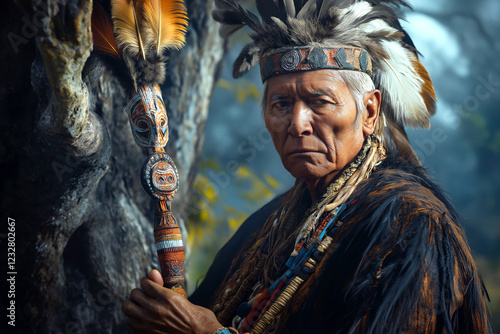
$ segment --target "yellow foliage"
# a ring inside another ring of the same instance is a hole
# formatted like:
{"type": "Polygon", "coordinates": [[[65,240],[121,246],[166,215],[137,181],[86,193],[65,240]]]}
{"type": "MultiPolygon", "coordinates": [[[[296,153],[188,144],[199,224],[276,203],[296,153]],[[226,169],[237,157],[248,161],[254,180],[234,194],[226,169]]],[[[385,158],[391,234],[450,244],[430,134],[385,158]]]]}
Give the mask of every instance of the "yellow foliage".
{"type": "Polygon", "coordinates": [[[229,218],[228,220],[229,226],[230,227],[232,231],[236,231],[239,227],[241,225],[242,221],[233,218],[229,218]]]}
{"type": "Polygon", "coordinates": [[[208,219],[209,213],[208,215],[208,210],[201,210],[200,212],[199,219],[202,221],[206,221],[208,219]]]}
{"type": "Polygon", "coordinates": [[[218,192],[216,188],[212,182],[206,177],[202,175],[198,175],[196,180],[195,183],[195,190],[200,193],[203,197],[205,199],[210,203],[214,203],[217,200],[218,192]]]}
{"type": "Polygon", "coordinates": [[[246,90],[239,85],[237,85],[236,88],[236,93],[237,101],[241,103],[244,103],[246,100],[246,90]]]}
{"type": "Polygon", "coordinates": [[[264,173],[264,178],[269,185],[274,189],[280,188],[279,187],[280,185],[278,181],[270,175],[266,173],[265,175],[264,173]]]}
{"type": "Polygon", "coordinates": [[[260,100],[261,96],[261,91],[256,85],[252,84],[251,83],[248,87],[248,95],[257,101],[260,100]]]}
{"type": "Polygon", "coordinates": [[[236,172],[237,176],[241,178],[249,178],[253,174],[247,166],[241,165],[237,168],[236,172]]]}
{"type": "Polygon", "coordinates": [[[258,87],[250,81],[246,80],[241,80],[234,82],[227,80],[223,79],[219,79],[218,84],[217,82],[218,87],[231,92],[234,92],[237,100],[240,103],[245,103],[249,98],[259,102],[261,94],[259,87],[258,87]]]}
{"type": "Polygon", "coordinates": [[[233,203],[228,196],[235,196],[225,192],[218,193],[218,188],[212,180],[206,176],[210,170],[217,172],[222,170],[214,159],[203,160],[200,166],[200,171],[194,182],[193,205],[189,213],[188,230],[188,235],[185,246],[191,251],[187,264],[187,277],[191,292],[199,278],[204,276],[218,250],[240,226],[247,216],[274,196],[274,192],[280,187],[279,182],[269,175],[258,176],[245,165],[240,165],[236,171],[236,176],[233,180],[233,186],[238,189],[239,197],[247,199],[249,203],[243,203],[243,209],[226,204],[233,203]]]}
{"type": "Polygon", "coordinates": [[[256,101],[259,101],[261,95],[260,90],[256,85],[250,82],[246,82],[243,84],[237,84],[236,87],[236,94],[238,102],[242,103],[246,102],[248,98],[251,98],[256,101]]]}
{"type": "Polygon", "coordinates": [[[227,80],[221,78],[221,79],[218,80],[217,84],[220,88],[231,91],[233,88],[232,84],[227,80]]]}

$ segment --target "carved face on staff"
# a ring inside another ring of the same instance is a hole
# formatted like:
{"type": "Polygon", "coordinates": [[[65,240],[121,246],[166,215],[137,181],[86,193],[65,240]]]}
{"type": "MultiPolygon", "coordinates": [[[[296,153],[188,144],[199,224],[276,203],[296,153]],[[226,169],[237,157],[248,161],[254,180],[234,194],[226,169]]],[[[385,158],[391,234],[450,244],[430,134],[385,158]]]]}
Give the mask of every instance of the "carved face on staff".
{"type": "Polygon", "coordinates": [[[143,86],[139,87],[135,94],[129,101],[127,108],[129,115],[132,133],[137,144],[144,148],[162,148],[168,143],[168,120],[161,93],[158,85],[153,86],[143,86]]]}

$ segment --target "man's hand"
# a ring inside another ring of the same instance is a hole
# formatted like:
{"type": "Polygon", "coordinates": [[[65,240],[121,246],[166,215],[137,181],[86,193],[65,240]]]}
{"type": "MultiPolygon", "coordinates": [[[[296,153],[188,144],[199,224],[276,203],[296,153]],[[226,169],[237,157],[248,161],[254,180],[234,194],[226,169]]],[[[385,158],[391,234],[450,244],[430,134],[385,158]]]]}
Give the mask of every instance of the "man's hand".
{"type": "Polygon", "coordinates": [[[179,333],[190,333],[211,334],[221,327],[223,327],[217,320],[213,312],[208,309],[193,304],[179,294],[169,289],[163,287],[163,280],[160,273],[156,270],[152,270],[148,278],[146,277],[142,278],[141,283],[142,289],[133,289],[130,294],[130,299],[125,300],[123,304],[123,309],[128,318],[127,323],[135,333],[166,333],[170,334],[179,333]]]}

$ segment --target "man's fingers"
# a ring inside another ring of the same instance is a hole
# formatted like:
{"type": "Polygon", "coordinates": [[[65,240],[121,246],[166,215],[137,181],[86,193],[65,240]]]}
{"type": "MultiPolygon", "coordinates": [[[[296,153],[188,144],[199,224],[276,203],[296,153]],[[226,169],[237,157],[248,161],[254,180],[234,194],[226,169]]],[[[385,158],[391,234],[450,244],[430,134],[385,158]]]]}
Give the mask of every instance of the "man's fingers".
{"type": "Polygon", "coordinates": [[[130,295],[131,299],[128,299],[123,302],[123,310],[127,318],[127,323],[135,334],[153,334],[166,333],[162,330],[158,330],[164,325],[158,320],[163,320],[164,315],[160,311],[161,308],[156,300],[149,298],[141,289],[133,289],[130,295]],[[135,301],[139,299],[139,303],[135,301]]]}
{"type": "Polygon", "coordinates": [[[129,299],[128,299],[123,302],[123,303],[122,307],[125,314],[129,317],[140,319],[143,319],[146,315],[142,307],[138,306],[135,302],[129,299]]]}
{"type": "Polygon", "coordinates": [[[145,308],[150,309],[152,308],[151,305],[155,300],[153,299],[152,301],[152,297],[148,296],[145,292],[140,289],[136,289],[131,290],[130,296],[130,300],[141,306],[145,308]]]}
{"type": "Polygon", "coordinates": [[[141,288],[144,290],[145,294],[151,298],[155,298],[159,295],[160,295],[163,290],[167,290],[168,289],[164,288],[151,280],[151,279],[145,277],[141,279],[141,288]]]}

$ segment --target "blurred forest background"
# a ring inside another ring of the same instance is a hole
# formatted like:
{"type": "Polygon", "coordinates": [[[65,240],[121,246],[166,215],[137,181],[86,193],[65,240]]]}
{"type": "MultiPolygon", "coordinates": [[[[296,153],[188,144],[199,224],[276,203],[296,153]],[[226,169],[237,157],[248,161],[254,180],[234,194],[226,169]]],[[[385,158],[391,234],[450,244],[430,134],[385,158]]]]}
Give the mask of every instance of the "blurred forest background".
{"type": "MultiPolygon", "coordinates": [[[[489,293],[495,331],[500,333],[500,172],[500,116],[499,112],[500,98],[500,20],[500,2],[495,0],[466,1],[462,0],[421,0],[410,2],[415,11],[403,10],[406,21],[402,23],[423,56],[421,60],[428,70],[435,85],[438,101],[438,112],[432,119],[430,131],[409,130],[411,143],[433,179],[442,186],[463,218],[466,234],[489,293]]],[[[195,183],[194,202],[189,218],[189,258],[187,270],[191,292],[200,282],[219,248],[226,242],[247,216],[275,196],[291,187],[294,180],[282,166],[264,125],[260,110],[261,82],[258,69],[254,69],[242,79],[234,80],[231,75],[232,64],[242,47],[249,40],[245,32],[239,32],[232,39],[224,63],[223,71],[213,96],[205,132],[205,143],[201,165],[195,183]]],[[[254,3],[250,0],[245,7],[250,9],[254,3]]]]}

